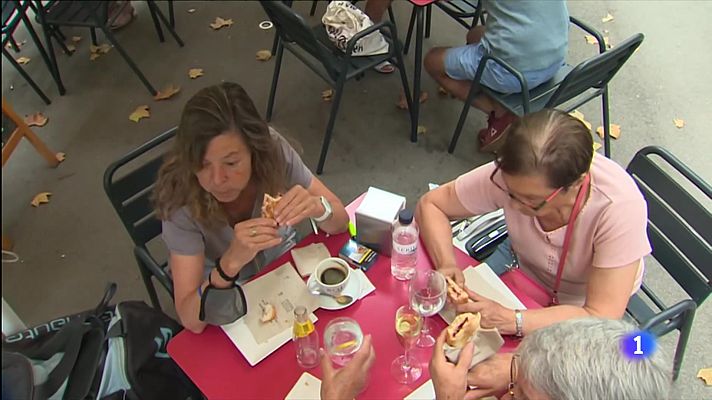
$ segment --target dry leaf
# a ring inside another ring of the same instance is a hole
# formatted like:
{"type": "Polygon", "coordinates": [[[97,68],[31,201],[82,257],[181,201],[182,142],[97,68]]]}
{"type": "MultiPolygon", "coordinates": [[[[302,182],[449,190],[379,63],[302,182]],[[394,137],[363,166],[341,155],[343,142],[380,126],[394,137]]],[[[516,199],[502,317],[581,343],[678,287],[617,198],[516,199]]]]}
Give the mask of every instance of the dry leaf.
{"type": "Polygon", "coordinates": [[[417,127],[417,133],[418,135],[422,135],[427,133],[427,128],[425,126],[419,125],[417,127]]]}
{"type": "Polygon", "coordinates": [[[42,192],[40,193],[39,193],[32,199],[31,204],[32,206],[37,207],[41,204],[45,203],[49,203],[49,196],[53,195],[49,192],[42,192]]]}
{"type": "Polygon", "coordinates": [[[192,9],[188,9],[187,12],[192,14],[193,13],[197,10],[194,8],[190,8],[192,9]]]}
{"type": "Polygon", "coordinates": [[[40,112],[36,112],[36,113],[28,115],[26,115],[24,120],[27,125],[31,127],[32,126],[42,127],[47,124],[48,120],[48,119],[45,115],[40,112]]]}
{"type": "Polygon", "coordinates": [[[598,42],[598,41],[595,36],[589,35],[585,35],[585,39],[588,44],[597,44],[598,42]]]}
{"type": "Polygon", "coordinates": [[[154,100],[158,100],[156,101],[168,99],[176,94],[180,91],[180,87],[172,84],[170,84],[163,88],[165,89],[159,91],[154,97],[154,100]]]}
{"type": "Polygon", "coordinates": [[[75,43],[79,43],[82,39],[82,37],[80,36],[72,36],[71,40],[75,43]]]}
{"type": "Polygon", "coordinates": [[[272,58],[272,54],[270,50],[258,50],[256,54],[256,59],[260,61],[267,61],[272,58]]]}
{"type": "Polygon", "coordinates": [[[17,63],[24,65],[30,62],[31,60],[31,58],[24,56],[22,56],[16,59],[17,63]]]}
{"type": "MultiPolygon", "coordinates": [[[[618,139],[620,136],[620,126],[616,124],[610,124],[610,128],[609,130],[610,136],[614,139],[618,139]]],[[[600,125],[596,130],[596,132],[601,139],[605,138],[604,137],[604,128],[600,125]]]]}
{"type": "Polygon", "coordinates": [[[679,129],[683,128],[685,125],[685,121],[682,119],[674,118],[673,121],[674,125],[679,129]]]}
{"type": "Polygon", "coordinates": [[[331,101],[332,98],[334,93],[333,89],[327,89],[323,91],[322,90],[321,96],[324,101],[331,101]]]}
{"type": "Polygon", "coordinates": [[[67,49],[71,52],[74,53],[72,52],[76,51],[76,47],[75,45],[70,43],[71,44],[66,44],[67,49]]]}
{"type": "Polygon", "coordinates": [[[597,142],[593,142],[593,148],[594,152],[601,148],[602,146],[601,144],[597,142]]]}
{"type": "Polygon", "coordinates": [[[613,47],[612,46],[609,41],[609,37],[605,36],[607,37],[604,37],[604,41],[605,47],[609,49],[613,47]]]}
{"type": "Polygon", "coordinates": [[[140,119],[150,117],[149,106],[147,105],[140,105],[129,115],[129,119],[134,122],[139,122],[140,119]]]}
{"type": "Polygon", "coordinates": [[[592,127],[591,123],[585,120],[584,114],[577,110],[572,111],[568,114],[578,119],[584,123],[584,124],[588,129],[590,131],[592,127]]]}
{"type": "Polygon", "coordinates": [[[605,23],[609,22],[615,19],[614,18],[610,13],[606,13],[608,14],[600,20],[604,23],[605,23]]]}
{"type": "Polygon", "coordinates": [[[188,74],[191,79],[195,79],[199,77],[204,75],[203,70],[202,68],[191,68],[193,69],[189,69],[188,74]]]}
{"type": "Polygon", "coordinates": [[[218,30],[226,26],[230,27],[233,23],[233,21],[230,17],[230,19],[225,19],[218,17],[217,16],[214,22],[210,24],[210,27],[214,30],[218,30]]]}
{"type": "Polygon", "coordinates": [[[98,53],[91,53],[90,56],[90,60],[93,61],[99,58],[100,56],[100,54],[98,53]]]}
{"type": "Polygon", "coordinates": [[[98,46],[98,51],[103,54],[104,54],[108,53],[111,49],[111,45],[105,43],[98,46]]]}
{"type": "Polygon", "coordinates": [[[57,152],[55,156],[56,158],[59,162],[63,162],[66,158],[66,154],[62,152],[57,152]]]}
{"type": "Polygon", "coordinates": [[[699,378],[703,380],[707,386],[712,386],[712,368],[703,368],[698,371],[697,378],[699,378]]]}
{"type": "Polygon", "coordinates": [[[448,95],[448,93],[446,89],[441,86],[439,86],[438,89],[438,93],[440,96],[444,96],[448,95]]]}

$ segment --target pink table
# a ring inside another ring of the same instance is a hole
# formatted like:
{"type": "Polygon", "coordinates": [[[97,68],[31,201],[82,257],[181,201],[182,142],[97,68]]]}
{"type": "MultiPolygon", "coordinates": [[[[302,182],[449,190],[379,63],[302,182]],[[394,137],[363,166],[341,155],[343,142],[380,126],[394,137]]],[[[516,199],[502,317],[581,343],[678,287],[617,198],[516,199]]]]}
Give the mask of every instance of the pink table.
{"type": "MultiPolygon", "coordinates": [[[[171,356],[191,379],[209,399],[256,398],[284,398],[303,371],[296,363],[294,345],[290,341],[254,367],[250,366],[219,327],[208,326],[203,333],[197,335],[185,330],[169,342],[168,351],[171,356]]],[[[372,370],[368,387],[358,398],[365,399],[403,398],[429,378],[427,366],[432,349],[417,349],[412,352],[423,368],[423,376],[414,385],[401,385],[390,376],[390,364],[403,350],[396,337],[394,326],[394,318],[397,308],[407,303],[407,284],[396,280],[390,276],[390,258],[379,256],[378,261],[366,274],[376,288],[374,292],[350,307],[339,311],[318,310],[316,327],[321,339],[325,325],[335,317],[346,316],[357,320],[365,333],[371,334],[377,358],[372,370]]],[[[324,242],[332,255],[336,255],[348,238],[348,233],[328,237],[323,234],[309,236],[299,243],[299,247],[316,242],[324,242]]],[[[478,262],[456,249],[458,266],[464,267],[478,262]]],[[[420,245],[418,268],[423,269],[431,268],[431,261],[420,245]]],[[[515,289],[514,292],[528,308],[540,308],[538,304],[515,289]]],[[[266,268],[266,272],[288,261],[292,261],[291,254],[287,253],[266,268]]],[[[507,337],[502,351],[512,351],[517,345],[516,339],[507,337]]],[[[438,317],[432,317],[433,325],[437,333],[447,325],[438,317]]],[[[322,373],[319,367],[309,371],[320,379],[322,373]]],[[[348,207],[351,213],[360,202],[360,197],[348,207]]]]}

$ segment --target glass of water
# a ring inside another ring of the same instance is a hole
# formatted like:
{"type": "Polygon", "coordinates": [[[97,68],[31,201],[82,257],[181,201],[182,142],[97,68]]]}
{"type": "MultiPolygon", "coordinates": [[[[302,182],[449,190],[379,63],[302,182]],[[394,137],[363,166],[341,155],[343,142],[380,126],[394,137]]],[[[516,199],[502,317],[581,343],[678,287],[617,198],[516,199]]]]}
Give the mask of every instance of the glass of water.
{"type": "Polygon", "coordinates": [[[360,349],[363,342],[363,333],[359,325],[355,320],[345,317],[339,317],[330,321],[327,325],[324,331],[324,345],[328,355],[334,363],[340,366],[344,366],[353,358],[355,353],[360,349]]]}
{"type": "Polygon", "coordinates": [[[409,295],[411,307],[419,313],[423,317],[423,325],[420,336],[416,344],[419,347],[430,347],[434,345],[435,341],[435,337],[430,333],[428,317],[435,315],[443,309],[446,301],[446,281],[444,276],[440,273],[434,270],[418,270],[409,283],[409,295]]]}

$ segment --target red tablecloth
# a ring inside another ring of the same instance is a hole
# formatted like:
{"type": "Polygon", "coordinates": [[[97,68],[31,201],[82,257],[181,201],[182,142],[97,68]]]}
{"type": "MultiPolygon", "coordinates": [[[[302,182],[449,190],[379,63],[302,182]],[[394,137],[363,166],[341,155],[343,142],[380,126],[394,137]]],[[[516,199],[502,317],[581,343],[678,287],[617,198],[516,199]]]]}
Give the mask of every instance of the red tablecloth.
{"type": "Polygon", "coordinates": [[[439,0],[408,0],[413,4],[421,7],[429,5],[439,0]]]}
{"type": "MultiPolygon", "coordinates": [[[[296,362],[294,345],[290,341],[254,367],[249,365],[220,327],[208,326],[203,333],[197,335],[185,330],[170,341],[168,351],[171,356],[191,379],[209,399],[258,398],[284,398],[296,382],[303,371],[296,362]]],[[[403,398],[429,378],[427,366],[433,348],[423,349],[417,348],[412,353],[419,361],[423,369],[423,376],[412,385],[401,385],[390,376],[390,364],[403,350],[395,334],[394,319],[397,308],[407,303],[407,283],[395,280],[390,273],[390,259],[379,255],[379,259],[366,274],[377,290],[350,307],[338,311],[318,310],[314,313],[320,318],[315,327],[322,339],[323,329],[331,319],[340,316],[350,317],[358,321],[363,331],[373,337],[372,341],[376,354],[376,361],[371,370],[369,385],[358,399],[403,398]]],[[[336,255],[349,237],[346,233],[328,237],[323,234],[310,235],[297,246],[304,246],[316,242],[324,242],[332,255],[336,255]]],[[[418,269],[431,268],[431,263],[422,246],[419,246],[418,269]]],[[[478,262],[456,249],[457,263],[463,268],[478,262]]],[[[515,295],[529,308],[540,308],[538,304],[528,297],[515,291],[515,295]]],[[[269,266],[264,273],[293,259],[288,252],[269,266]]],[[[506,337],[502,351],[510,351],[517,346],[516,338],[506,337]]],[[[438,316],[430,318],[436,334],[446,325],[438,316]]],[[[321,371],[319,367],[309,371],[321,379],[321,371]]],[[[361,197],[348,207],[352,214],[361,197]]]]}

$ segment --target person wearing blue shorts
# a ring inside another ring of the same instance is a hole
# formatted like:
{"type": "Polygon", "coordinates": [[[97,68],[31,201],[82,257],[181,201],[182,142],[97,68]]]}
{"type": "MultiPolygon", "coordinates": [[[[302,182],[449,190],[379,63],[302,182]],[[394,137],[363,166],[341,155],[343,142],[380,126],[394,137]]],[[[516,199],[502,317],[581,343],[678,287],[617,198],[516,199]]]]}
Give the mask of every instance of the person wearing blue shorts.
{"type": "MultiPolygon", "coordinates": [[[[486,25],[473,27],[467,34],[467,45],[459,47],[435,47],[428,52],[424,61],[424,65],[429,74],[447,91],[462,101],[466,100],[480,61],[485,54],[489,53],[502,59],[522,73],[530,90],[552,78],[564,63],[568,42],[568,11],[564,0],[531,1],[483,0],[483,9],[487,12],[486,25]]],[[[488,114],[488,126],[478,132],[480,150],[484,152],[495,151],[501,145],[504,131],[517,117],[494,99],[482,93],[475,98],[472,105],[488,114]]],[[[521,92],[519,81],[499,64],[491,61],[486,64],[480,83],[494,91],[508,94],[521,92]]]]}

